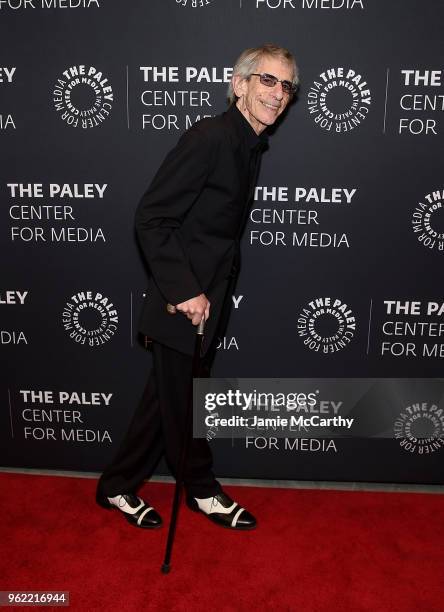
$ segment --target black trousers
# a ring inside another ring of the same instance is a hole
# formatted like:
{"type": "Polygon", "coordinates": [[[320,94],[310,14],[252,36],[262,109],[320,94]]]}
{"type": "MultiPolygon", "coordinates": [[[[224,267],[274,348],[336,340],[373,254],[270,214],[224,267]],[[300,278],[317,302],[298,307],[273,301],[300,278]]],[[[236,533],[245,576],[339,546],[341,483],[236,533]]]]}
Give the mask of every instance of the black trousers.
{"type": "MultiPolygon", "coordinates": [[[[171,349],[157,342],[152,342],[153,364],[142,398],[130,424],[129,428],[112,463],[105,469],[99,481],[98,490],[100,494],[110,497],[120,494],[136,492],[146,478],[151,476],[160,458],[164,454],[174,477],[177,473],[185,425],[185,416],[192,377],[192,357],[171,349]]],[[[190,442],[188,458],[184,481],[187,493],[200,498],[210,497],[220,492],[221,488],[212,471],[212,454],[207,440],[193,438],[190,442]]],[[[202,376],[209,376],[213,350],[202,364],[202,376]]]]}

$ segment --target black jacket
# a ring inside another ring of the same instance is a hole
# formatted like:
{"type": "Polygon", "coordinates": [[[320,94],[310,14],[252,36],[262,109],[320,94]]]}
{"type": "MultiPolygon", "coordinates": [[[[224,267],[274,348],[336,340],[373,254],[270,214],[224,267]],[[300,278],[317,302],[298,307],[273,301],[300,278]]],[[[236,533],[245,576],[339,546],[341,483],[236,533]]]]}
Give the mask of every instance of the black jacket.
{"type": "Polygon", "coordinates": [[[202,119],[186,131],[166,157],[140,202],[136,212],[136,230],[140,244],[151,273],[140,324],[140,332],[168,346],[189,354],[193,351],[196,327],[181,313],[167,314],[166,303],[177,304],[205,292],[210,302],[210,316],[206,325],[204,351],[208,348],[216,332],[228,286],[237,273],[240,236],[248,214],[249,203],[257,176],[260,154],[268,141],[264,135],[258,136],[234,104],[224,113],[215,117],[202,119]]]}

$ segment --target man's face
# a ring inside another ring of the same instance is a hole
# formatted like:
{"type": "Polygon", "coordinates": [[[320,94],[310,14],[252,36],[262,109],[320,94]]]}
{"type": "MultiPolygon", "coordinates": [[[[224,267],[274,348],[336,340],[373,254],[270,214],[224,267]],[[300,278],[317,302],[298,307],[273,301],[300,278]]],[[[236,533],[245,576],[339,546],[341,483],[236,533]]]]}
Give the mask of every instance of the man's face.
{"type": "MultiPolygon", "coordinates": [[[[268,126],[272,125],[284,110],[290,99],[290,95],[283,92],[281,83],[278,81],[274,87],[270,87],[262,85],[258,76],[251,76],[249,80],[240,80],[239,78],[233,83],[235,92],[239,98],[236,104],[239,109],[249,122],[258,135],[268,126]]],[[[281,80],[285,80],[292,81],[292,70],[290,66],[286,61],[279,58],[267,57],[262,57],[254,72],[259,74],[266,73],[274,76],[281,80]]]]}

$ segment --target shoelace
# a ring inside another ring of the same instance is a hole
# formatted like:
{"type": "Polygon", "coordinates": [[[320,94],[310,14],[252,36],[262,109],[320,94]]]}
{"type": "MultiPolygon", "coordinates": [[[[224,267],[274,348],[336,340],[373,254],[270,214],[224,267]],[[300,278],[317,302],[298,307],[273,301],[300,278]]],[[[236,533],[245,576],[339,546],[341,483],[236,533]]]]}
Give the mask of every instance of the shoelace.
{"type": "MultiPolygon", "coordinates": [[[[118,503],[120,509],[124,507],[126,503],[128,503],[125,499],[123,495],[120,495],[118,503]]],[[[131,504],[127,504],[131,507],[132,507],[131,504]]],[[[140,500],[140,498],[137,499],[140,500]]]]}
{"type": "Polygon", "coordinates": [[[124,495],[121,495],[118,502],[119,508],[123,508],[123,507],[126,503],[126,501],[123,496],[124,495]],[[123,503],[120,502],[124,501],[123,502],[123,503]]]}
{"type": "MultiPolygon", "coordinates": [[[[211,507],[215,507],[220,503],[221,506],[225,507],[220,501],[216,499],[216,496],[213,496],[212,498],[211,507]]],[[[234,503],[233,501],[232,503],[234,503]]]]}

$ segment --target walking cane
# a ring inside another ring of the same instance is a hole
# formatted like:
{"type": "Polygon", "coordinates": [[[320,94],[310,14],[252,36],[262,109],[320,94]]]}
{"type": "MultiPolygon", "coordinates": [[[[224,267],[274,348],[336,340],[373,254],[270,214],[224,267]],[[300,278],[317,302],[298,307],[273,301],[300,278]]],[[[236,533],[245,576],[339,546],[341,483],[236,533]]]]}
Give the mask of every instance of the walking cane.
{"type": "MultiPolygon", "coordinates": [[[[172,508],[164,561],[161,568],[162,573],[166,574],[170,572],[171,566],[171,557],[176,527],[182,488],[190,438],[192,433],[193,384],[193,380],[191,380],[189,395],[185,419],[185,431],[181,449],[180,460],[177,474],[172,508]]],[[[192,366],[192,378],[199,378],[200,370],[200,356],[205,324],[204,316],[197,327],[192,366]]],[[[168,304],[167,309],[170,314],[175,314],[176,310],[174,306],[168,304]]]]}

